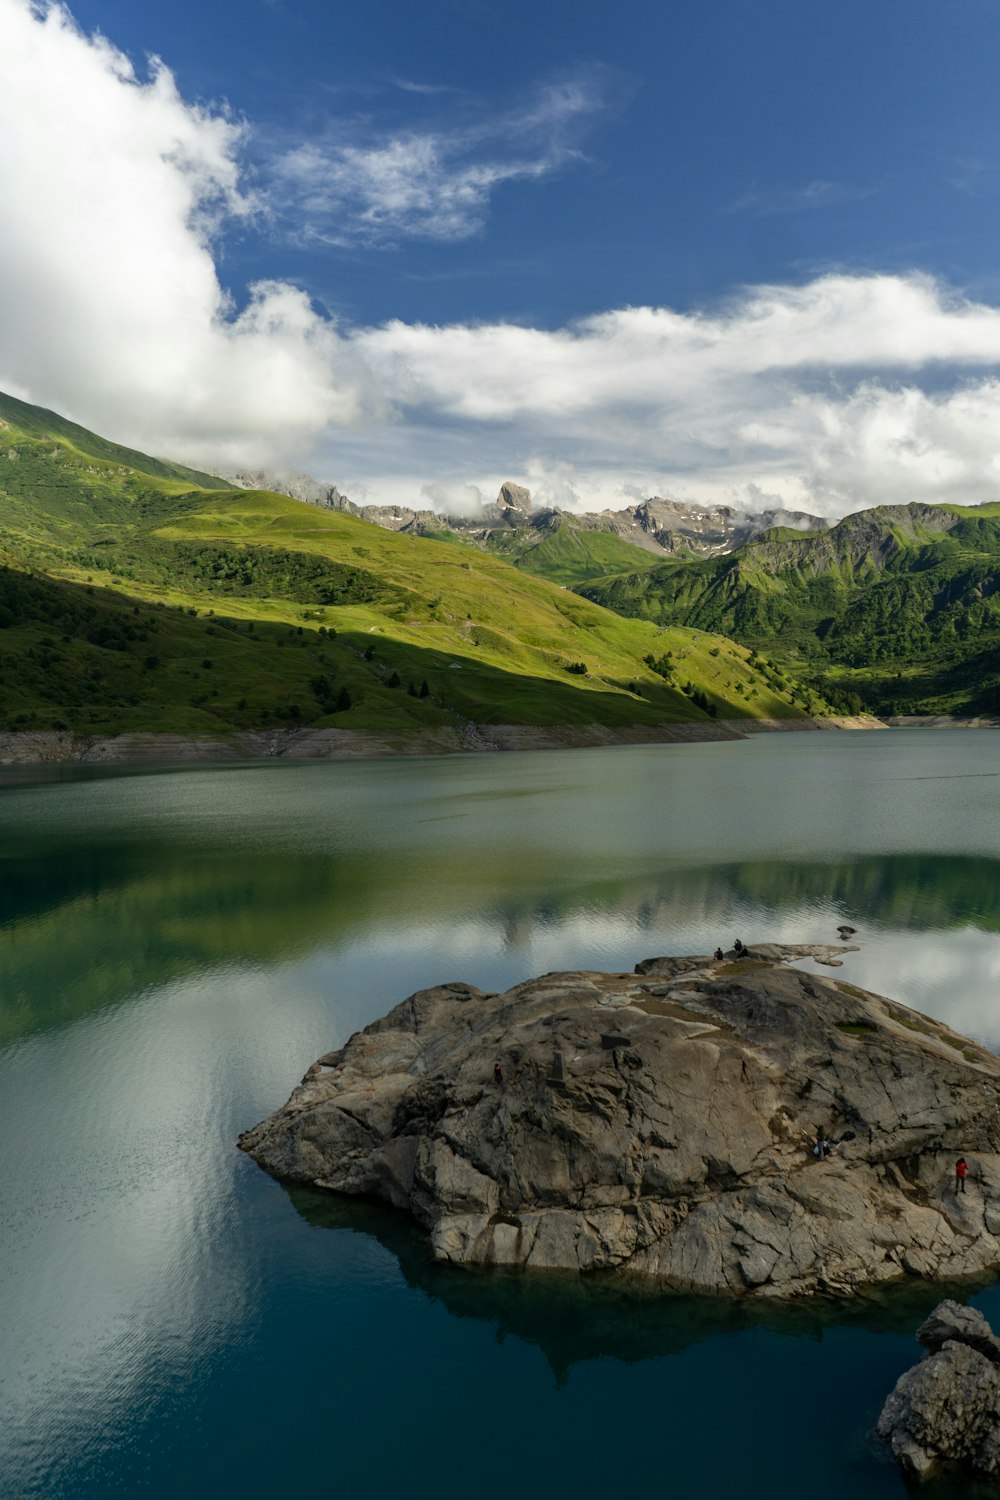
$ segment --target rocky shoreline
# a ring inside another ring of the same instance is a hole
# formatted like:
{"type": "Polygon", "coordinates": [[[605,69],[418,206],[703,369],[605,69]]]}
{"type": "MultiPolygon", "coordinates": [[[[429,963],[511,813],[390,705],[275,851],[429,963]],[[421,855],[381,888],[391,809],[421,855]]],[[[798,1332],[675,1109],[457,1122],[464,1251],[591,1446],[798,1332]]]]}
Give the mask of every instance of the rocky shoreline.
{"type": "Polygon", "coordinates": [[[135,731],[114,735],[76,735],[69,731],[0,731],[0,765],[73,764],[124,764],[167,765],[193,763],[227,763],[260,759],[312,759],[339,760],[628,745],[731,741],[765,733],[815,731],[860,731],[892,727],[999,728],[1000,718],[956,719],[933,717],[880,719],[862,716],[798,720],[741,719],[653,726],[637,725],[615,728],[595,724],[550,726],[470,724],[461,729],[447,727],[406,736],[375,731],[316,728],[256,730],[204,736],[135,731]]]}
{"type": "Polygon", "coordinates": [[[837,969],[847,948],[757,944],[743,954],[650,959],[630,974],[552,973],[495,996],[458,982],[419,992],[312,1065],[286,1105],[240,1137],[239,1145],[275,1176],[340,1193],[376,1197],[407,1210],[428,1231],[435,1259],[456,1264],[617,1273],[678,1290],[763,1298],[838,1294],[908,1276],[956,1281],[1000,1267],[1000,1058],[929,1017],[834,978],[790,967],[803,956],[837,969]],[[972,1166],[967,1193],[955,1193],[954,1162],[964,1152],[972,1166]]]}

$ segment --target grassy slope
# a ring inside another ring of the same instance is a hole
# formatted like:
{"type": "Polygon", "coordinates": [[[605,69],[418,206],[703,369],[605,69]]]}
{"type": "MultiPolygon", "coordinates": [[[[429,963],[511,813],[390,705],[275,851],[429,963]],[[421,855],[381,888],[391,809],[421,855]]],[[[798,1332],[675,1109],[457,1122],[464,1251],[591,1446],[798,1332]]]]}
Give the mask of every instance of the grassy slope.
{"type": "Polygon", "coordinates": [[[381,530],[357,519],[267,493],[213,490],[196,484],[203,476],[129,454],[66,424],[50,431],[38,411],[4,400],[0,469],[6,569],[0,576],[0,723],[22,728],[61,724],[84,731],[144,728],[189,732],[300,722],[406,732],[475,720],[479,722],[653,724],[706,718],[690,695],[697,690],[721,717],[802,714],[804,701],[766,685],[743,649],[682,628],[664,631],[646,622],[627,620],[472,549],[381,530]],[[337,709],[345,688],[351,705],[337,709]]]}
{"type": "Polygon", "coordinates": [[[610,533],[591,530],[575,524],[570,517],[558,516],[542,529],[518,528],[508,531],[499,528],[492,533],[487,543],[489,552],[514,564],[520,570],[571,588],[616,573],[646,568],[655,564],[657,556],[610,533]]]}
{"type": "Polygon", "coordinates": [[[631,617],[721,631],[816,679],[825,689],[859,695],[859,700],[882,710],[929,712],[994,712],[1000,709],[1000,507],[916,506],[880,508],[849,517],[828,532],[791,537],[773,534],[722,558],[669,563],[586,587],[585,594],[631,617]]]}
{"type": "Polygon", "coordinates": [[[102,465],[123,466],[137,473],[188,488],[193,486],[219,490],[230,489],[228,483],[218,477],[150,456],[108,441],[49,410],[29,404],[0,392],[0,430],[16,441],[18,436],[39,441],[45,445],[58,444],[81,458],[96,460],[102,465]]]}

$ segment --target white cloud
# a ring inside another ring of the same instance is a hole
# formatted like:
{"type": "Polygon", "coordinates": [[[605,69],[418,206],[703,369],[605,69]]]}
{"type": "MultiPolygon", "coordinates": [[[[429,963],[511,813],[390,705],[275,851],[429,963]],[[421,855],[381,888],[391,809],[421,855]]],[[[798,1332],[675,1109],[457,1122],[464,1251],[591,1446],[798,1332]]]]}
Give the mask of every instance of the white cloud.
{"type": "MultiPolygon", "coordinates": [[[[215,253],[226,226],[272,210],[246,191],[240,171],[250,125],[183,100],[167,67],[155,62],[145,79],[105,40],[83,36],[64,9],[0,0],[0,387],[55,408],[119,441],[202,464],[311,468],[358,498],[419,505],[425,496],[493,497],[505,478],[529,482],[539,502],[594,509],[658,492],[704,502],[754,502],[755,495],[831,515],[887,501],[997,499],[1000,487],[1000,308],[969,299],[922,275],[825,275],[803,285],[751,286],[714,309],[682,313],[663,306],[617,308],[553,330],[510,324],[340,326],[318,314],[303,290],[280,280],[257,284],[235,308],[220,284],[215,253]]],[[[471,136],[425,134],[353,146],[356,199],[377,233],[436,224],[464,233],[502,179],[551,169],[596,96],[591,86],[564,84],[471,136]]],[[[338,160],[316,146],[320,189],[338,160]]]]}
{"type": "MultiPolygon", "coordinates": [[[[300,143],[273,162],[272,194],[279,218],[295,219],[304,238],[339,244],[391,245],[403,238],[448,241],[466,239],[482,227],[493,193],[506,182],[541,179],[581,156],[573,140],[580,125],[601,106],[600,91],[591,80],[581,78],[547,86],[530,106],[464,125],[384,135],[367,131],[361,140],[333,136],[300,143]]],[[[428,93],[422,86],[400,83],[400,88],[428,93]]]]}
{"type": "MultiPolygon", "coordinates": [[[[395,404],[447,449],[450,434],[477,435],[479,469],[465,476],[489,490],[497,477],[525,477],[540,497],[578,508],[622,504],[637,488],[693,500],[754,504],[762,489],[775,502],[832,516],[879,503],[945,500],[973,503],[1000,498],[1000,309],[957,296],[925,276],[829,275],[799,287],[752,287],[713,313],[681,314],[666,308],[631,308],[605,313],[555,331],[504,324],[437,327],[393,323],[354,334],[354,346],[395,404]]],[[[392,487],[391,468],[377,482],[392,487]]]]}
{"type": "MultiPolygon", "coordinates": [[[[430,482],[421,486],[420,495],[427,507],[442,515],[452,516],[477,517],[485,505],[496,498],[495,494],[485,492],[475,484],[430,482]]],[[[415,508],[423,508],[417,503],[415,508]]]]}
{"type": "Polygon", "coordinates": [[[440,85],[428,83],[398,77],[392,80],[395,87],[404,92],[427,97],[458,94],[462,91],[453,85],[440,85]]]}
{"type": "Polygon", "coordinates": [[[354,419],[366,400],[363,378],[349,368],[349,352],[332,327],[315,316],[304,293],[291,285],[269,282],[252,286],[244,309],[234,310],[220,285],[212,253],[213,238],[224,218],[250,216],[255,203],[241,190],[239,160],[244,128],[225,115],[184,103],[167,68],[154,60],[147,80],[138,79],[128,59],[101,38],[85,38],[62,7],[34,8],[23,0],[0,0],[0,174],[5,208],[0,223],[0,383],[145,447],[192,457],[271,458],[283,443],[292,454],[329,421],[354,419]]]}
{"type": "Polygon", "coordinates": [[[811,501],[827,513],[840,514],[857,494],[873,503],[903,504],[912,501],[932,502],[949,499],[972,504],[1000,498],[1000,382],[993,378],[963,386],[951,393],[932,395],[913,387],[888,388],[875,382],[865,382],[840,403],[807,395],[797,398],[795,409],[806,450],[802,479],[811,501]]]}
{"type": "Polygon", "coordinates": [[[995,365],[1000,359],[1000,309],[949,299],[928,278],[830,275],[801,287],[771,286],[752,288],[716,315],[678,313],[666,308],[636,307],[600,314],[555,332],[507,324],[440,327],[393,322],[358,336],[368,362],[389,386],[404,379],[409,398],[465,418],[493,421],[533,413],[555,420],[569,413],[621,412],[691,406],[707,392],[739,409],[767,381],[783,378],[806,382],[833,370],[847,378],[867,370],[917,371],[933,365],[995,365]]]}

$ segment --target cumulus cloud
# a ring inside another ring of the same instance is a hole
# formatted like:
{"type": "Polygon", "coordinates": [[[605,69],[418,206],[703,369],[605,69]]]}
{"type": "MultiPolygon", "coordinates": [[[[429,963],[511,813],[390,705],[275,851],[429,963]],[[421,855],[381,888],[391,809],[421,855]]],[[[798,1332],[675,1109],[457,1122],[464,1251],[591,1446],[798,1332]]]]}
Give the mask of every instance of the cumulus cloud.
{"type": "Polygon", "coordinates": [[[949,298],[927,277],[829,275],[801,287],[768,286],[751,289],[717,314],[682,314],[663,307],[639,307],[598,314],[563,330],[549,331],[509,324],[439,327],[392,322],[357,336],[369,363],[390,384],[405,374],[411,401],[423,401],[462,417],[491,420],[533,412],[553,419],[567,413],[619,412],[693,404],[693,396],[710,393],[740,407],[755,382],[781,376],[806,381],[831,370],[846,376],[870,369],[917,371],[936,364],[995,365],[1000,359],[1000,309],[949,298]]]}
{"type": "MultiPolygon", "coordinates": [[[[575,140],[580,125],[601,106],[601,91],[593,79],[579,78],[546,86],[529,106],[470,123],[441,129],[382,134],[367,128],[359,140],[338,138],[337,132],[296,145],[272,162],[272,195],[279,218],[284,212],[303,225],[304,237],[342,245],[358,241],[371,245],[396,244],[401,238],[446,241],[466,239],[481,229],[493,193],[505,183],[543,178],[581,156],[575,140]]],[[[399,84],[410,91],[428,92],[423,86],[399,84]]],[[[340,130],[357,134],[358,126],[344,126],[340,130]]]]}
{"type": "Polygon", "coordinates": [[[679,313],[666,308],[629,308],[605,313],[555,331],[505,324],[435,327],[394,323],[356,332],[352,341],[380,386],[427,427],[479,434],[481,470],[473,479],[487,488],[516,463],[540,494],[576,509],[623,503],[637,488],[699,502],[753,504],[763,490],[774,502],[831,516],[878,503],[950,499],[971,503],[1000,498],[1000,383],[1000,310],[953,294],[926,276],[828,275],[799,287],[767,286],[748,289],[714,312],[679,313]]]}
{"type": "MultiPolygon", "coordinates": [[[[248,193],[242,169],[252,124],[183,100],[166,65],[153,61],[143,77],[109,41],[83,35],[62,7],[0,0],[0,387],[55,408],[119,441],[207,466],[309,468],[358,497],[391,503],[471,504],[509,479],[530,483],[539,502],[594,509],[656,492],[694,501],[755,504],[755,497],[831,516],[886,501],[1000,499],[1000,310],[920,275],[824,275],[802,285],[750,286],[715,308],[681,313],[666,306],[618,308],[552,330],[508,323],[343,327],[318,313],[303,289],[280,279],[257,283],[233,303],[221,285],[216,259],[228,228],[277,213],[264,185],[248,193]]],[[[465,233],[500,181],[550,170],[595,97],[586,87],[564,84],[488,127],[500,136],[415,135],[354,144],[353,167],[318,143],[318,190],[350,186],[375,235],[443,224],[465,233]],[[410,172],[414,152],[427,170],[410,172]]]]}
{"type": "Polygon", "coordinates": [[[283,442],[290,458],[325,423],[356,419],[370,395],[335,329],[317,317],[301,289],[274,281],[251,286],[243,308],[233,308],[220,284],[213,256],[213,242],[224,222],[252,216],[256,205],[240,186],[240,155],[245,128],[224,114],[184,102],[167,67],[154,59],[145,78],[106,39],[84,37],[62,7],[35,7],[22,0],[0,0],[0,177],[5,205],[0,227],[0,383],[139,444],[196,458],[272,459],[283,442]]]}
{"type": "Polygon", "coordinates": [[[444,516],[473,518],[479,515],[486,504],[496,498],[494,494],[487,493],[475,484],[431,482],[421,486],[420,494],[427,507],[444,516]]]}

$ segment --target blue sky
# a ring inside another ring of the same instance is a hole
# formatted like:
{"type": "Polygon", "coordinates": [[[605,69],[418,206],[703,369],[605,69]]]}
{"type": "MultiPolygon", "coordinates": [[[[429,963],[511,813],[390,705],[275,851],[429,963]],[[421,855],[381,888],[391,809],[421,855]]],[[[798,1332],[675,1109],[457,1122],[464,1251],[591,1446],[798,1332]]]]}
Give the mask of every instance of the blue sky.
{"type": "Polygon", "coordinates": [[[532,154],[513,128],[551,88],[575,82],[583,95],[578,115],[564,126],[564,161],[540,178],[499,184],[465,232],[430,240],[401,226],[394,243],[303,250],[254,236],[230,245],[223,273],[233,290],[258,275],[295,276],[329,307],[357,321],[520,317],[549,328],[583,314],[629,303],[701,306],[748,282],[801,280],[828,267],[933,271],[983,295],[1000,289],[996,244],[1000,228],[999,9],[994,0],[728,0],[498,3],[296,0],[172,0],[170,5],[87,0],[72,7],[83,26],[100,29],[139,63],[155,51],[170,65],[186,98],[229,102],[261,139],[373,142],[393,135],[439,133],[457,144],[457,165],[532,154]]]}
{"type": "Polygon", "coordinates": [[[541,497],[578,508],[623,503],[649,492],[730,503],[782,502],[833,514],[886,500],[1000,498],[994,431],[1000,407],[998,50],[1000,9],[992,0],[838,0],[702,0],[698,3],[432,0],[419,7],[396,0],[78,1],[63,12],[0,0],[0,182],[21,226],[0,241],[0,383],[126,440],[198,460],[309,468],[365,499],[472,506],[505,476],[528,481],[541,497]],[[27,199],[49,193],[50,212],[27,199]]]}

